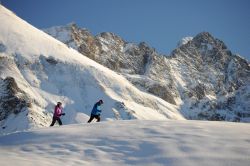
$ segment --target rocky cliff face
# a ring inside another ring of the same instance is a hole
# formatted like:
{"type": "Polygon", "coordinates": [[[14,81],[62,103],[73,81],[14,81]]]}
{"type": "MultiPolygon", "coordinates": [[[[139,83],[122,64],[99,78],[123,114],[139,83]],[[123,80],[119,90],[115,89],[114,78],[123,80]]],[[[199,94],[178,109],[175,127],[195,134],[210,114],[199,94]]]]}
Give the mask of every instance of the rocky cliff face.
{"type": "Polygon", "coordinates": [[[158,54],[155,49],[143,42],[138,44],[126,42],[120,37],[112,33],[106,32],[93,36],[88,30],[77,27],[74,23],[58,31],[54,28],[46,29],[46,32],[59,40],[66,37],[60,37],[60,31],[67,32],[68,39],[62,41],[70,47],[77,49],[82,54],[115,71],[120,73],[140,89],[157,96],[170,103],[177,105],[184,116],[190,119],[218,120],[239,121],[250,121],[250,105],[249,101],[250,97],[250,66],[248,61],[237,55],[232,54],[223,42],[215,38],[207,32],[203,32],[194,37],[189,37],[178,43],[178,47],[172,52],[170,56],[163,56],[158,54]]]}
{"type": "Polygon", "coordinates": [[[186,44],[183,45],[172,52],[170,59],[176,62],[178,66],[186,70],[178,70],[175,66],[175,68],[182,77],[185,82],[185,86],[181,87],[181,97],[185,104],[187,111],[185,112],[186,116],[190,116],[191,119],[225,120],[240,121],[244,119],[247,120],[250,112],[249,95],[250,69],[249,64],[245,59],[231,53],[231,52],[222,41],[215,39],[210,33],[205,32],[199,34],[186,44]],[[189,112],[196,112],[191,117],[189,112]]]}
{"type": "Polygon", "coordinates": [[[26,110],[29,105],[25,99],[25,96],[22,91],[18,88],[14,78],[10,77],[8,77],[3,80],[2,78],[0,81],[1,92],[0,109],[0,121],[6,118],[8,115],[12,113],[17,114],[20,112],[26,110]]]}
{"type": "Polygon", "coordinates": [[[64,28],[62,27],[54,27],[44,30],[49,34],[54,37],[60,40],[69,46],[76,49],[81,53],[86,56],[111,69],[124,75],[135,85],[139,88],[158,96],[172,104],[176,104],[174,97],[177,96],[176,92],[170,89],[175,87],[170,85],[172,80],[171,79],[167,80],[166,78],[170,78],[169,73],[164,71],[165,69],[170,70],[163,56],[159,56],[155,50],[143,42],[139,44],[129,43],[125,42],[122,38],[112,33],[108,32],[104,32],[95,36],[91,35],[91,34],[88,30],[79,28],[74,24],[70,24],[64,28]],[[162,66],[164,66],[164,70],[162,70],[162,66]],[[160,72],[160,75],[157,73],[160,72]]]}

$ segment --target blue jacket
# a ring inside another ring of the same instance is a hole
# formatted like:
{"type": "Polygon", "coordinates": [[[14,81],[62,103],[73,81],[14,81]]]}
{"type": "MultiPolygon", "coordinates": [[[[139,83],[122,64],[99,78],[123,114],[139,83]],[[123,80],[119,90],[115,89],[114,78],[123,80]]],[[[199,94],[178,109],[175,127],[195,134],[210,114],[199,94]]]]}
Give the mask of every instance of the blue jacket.
{"type": "Polygon", "coordinates": [[[93,107],[91,114],[94,115],[100,115],[102,111],[101,112],[100,105],[102,105],[98,102],[96,103],[95,104],[93,107]]]}

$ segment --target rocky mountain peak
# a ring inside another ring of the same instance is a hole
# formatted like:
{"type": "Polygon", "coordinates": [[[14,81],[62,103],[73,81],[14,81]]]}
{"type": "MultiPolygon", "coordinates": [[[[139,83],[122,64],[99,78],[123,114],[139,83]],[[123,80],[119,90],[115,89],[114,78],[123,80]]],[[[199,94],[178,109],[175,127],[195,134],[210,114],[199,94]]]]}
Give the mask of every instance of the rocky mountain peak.
{"type": "Polygon", "coordinates": [[[71,26],[70,25],[72,33],[80,33],[82,37],[86,36],[84,37],[88,36],[92,36],[91,32],[87,29],[85,28],[80,28],[75,24],[70,24],[71,26]]]}
{"type": "Polygon", "coordinates": [[[139,45],[140,48],[149,48],[150,46],[145,42],[140,42],[139,45]]]}
{"type": "Polygon", "coordinates": [[[213,43],[215,39],[214,38],[209,32],[202,32],[198,34],[193,38],[193,39],[198,42],[203,43],[213,43]]]}
{"type": "Polygon", "coordinates": [[[180,57],[186,61],[196,64],[196,66],[199,66],[199,64],[208,63],[212,65],[217,66],[217,68],[224,69],[229,62],[232,57],[232,55],[231,51],[227,49],[227,47],[224,43],[224,42],[220,40],[215,38],[208,32],[202,32],[198,34],[195,37],[187,43],[174,50],[171,54],[172,57],[180,57]]]}
{"type": "Polygon", "coordinates": [[[181,47],[181,46],[186,44],[194,38],[192,37],[186,37],[182,38],[177,44],[177,47],[181,47]]]}
{"type": "Polygon", "coordinates": [[[193,42],[197,48],[212,50],[214,48],[218,50],[226,50],[227,48],[223,41],[220,40],[215,38],[208,32],[202,32],[198,34],[193,38],[193,42]]]}
{"type": "Polygon", "coordinates": [[[151,55],[155,53],[157,51],[155,49],[151,47],[145,42],[142,42],[138,44],[139,48],[143,53],[147,55],[151,55]]]}
{"type": "Polygon", "coordinates": [[[102,38],[107,40],[110,41],[116,41],[122,43],[124,43],[124,40],[119,36],[113,33],[109,32],[103,32],[96,36],[98,39],[98,37],[102,37],[102,38]]]}

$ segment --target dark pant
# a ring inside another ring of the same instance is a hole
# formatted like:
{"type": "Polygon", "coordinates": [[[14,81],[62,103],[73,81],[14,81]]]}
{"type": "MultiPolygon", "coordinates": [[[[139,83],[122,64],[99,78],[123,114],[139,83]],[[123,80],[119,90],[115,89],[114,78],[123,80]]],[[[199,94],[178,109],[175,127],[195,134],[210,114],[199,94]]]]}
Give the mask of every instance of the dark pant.
{"type": "Polygon", "coordinates": [[[91,116],[89,120],[88,121],[89,124],[94,118],[97,119],[97,122],[100,122],[100,115],[95,115],[91,114],[91,116]]]}
{"type": "Polygon", "coordinates": [[[54,125],[57,120],[60,126],[61,124],[62,126],[62,122],[60,118],[58,117],[53,117],[53,118],[52,122],[50,126],[53,126],[54,125]]]}

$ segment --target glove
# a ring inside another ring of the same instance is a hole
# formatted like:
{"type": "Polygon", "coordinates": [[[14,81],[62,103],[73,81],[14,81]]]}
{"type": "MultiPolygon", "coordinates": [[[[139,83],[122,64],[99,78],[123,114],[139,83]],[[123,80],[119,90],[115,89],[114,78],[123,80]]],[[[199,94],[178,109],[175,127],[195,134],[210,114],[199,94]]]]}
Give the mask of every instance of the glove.
{"type": "Polygon", "coordinates": [[[66,114],[64,113],[60,114],[64,116],[66,114]]]}

